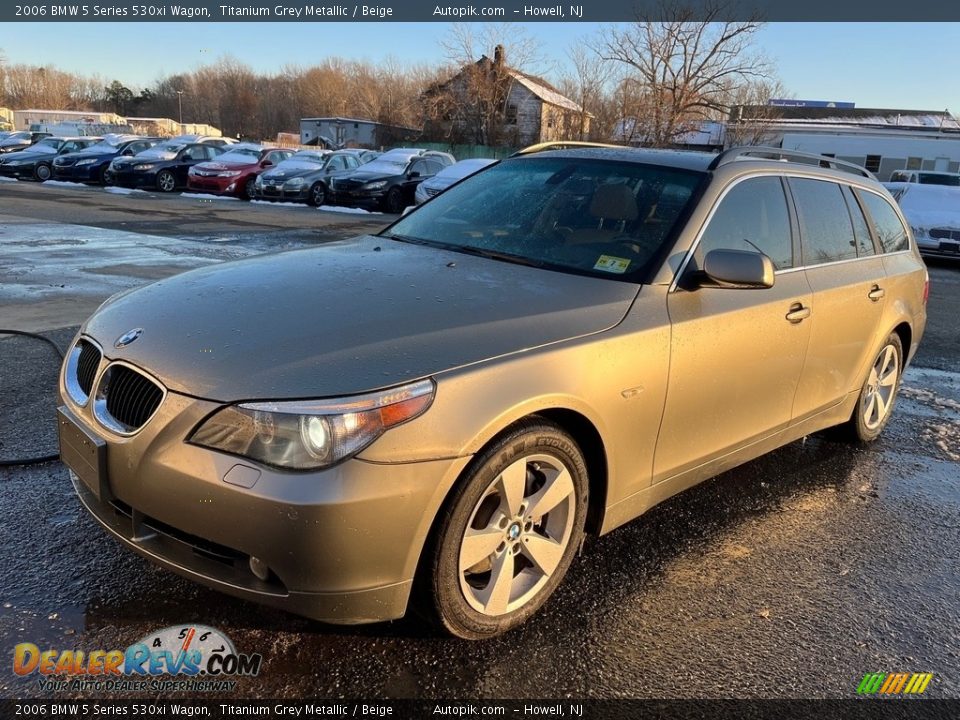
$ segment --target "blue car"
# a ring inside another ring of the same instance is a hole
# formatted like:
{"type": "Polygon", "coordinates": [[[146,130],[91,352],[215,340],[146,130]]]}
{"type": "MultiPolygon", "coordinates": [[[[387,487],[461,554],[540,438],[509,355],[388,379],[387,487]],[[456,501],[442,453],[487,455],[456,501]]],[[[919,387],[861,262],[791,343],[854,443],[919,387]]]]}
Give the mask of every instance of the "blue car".
{"type": "Polygon", "coordinates": [[[131,135],[107,135],[98,143],[78,152],[67,153],[56,158],[53,162],[53,177],[58,180],[106,185],[107,170],[113,158],[131,156],[150,148],[160,142],[160,138],[131,135]]]}

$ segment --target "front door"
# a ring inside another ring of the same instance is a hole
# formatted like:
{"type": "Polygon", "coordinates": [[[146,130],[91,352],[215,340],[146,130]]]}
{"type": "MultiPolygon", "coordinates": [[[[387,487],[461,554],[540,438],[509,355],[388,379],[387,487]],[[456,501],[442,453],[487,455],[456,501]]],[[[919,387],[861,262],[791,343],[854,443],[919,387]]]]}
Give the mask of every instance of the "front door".
{"type": "Polygon", "coordinates": [[[766,289],[737,289],[706,287],[677,290],[668,294],[668,309],[671,325],[671,351],[667,399],[654,460],[654,482],[662,481],[780,431],[790,422],[793,400],[806,353],[811,328],[804,315],[809,309],[811,294],[803,271],[793,271],[793,233],[782,180],[776,176],[760,176],[739,181],[724,195],[708,223],[684,276],[703,267],[703,258],[711,249],[759,250],[770,257],[776,270],[774,286],[766,289]]]}

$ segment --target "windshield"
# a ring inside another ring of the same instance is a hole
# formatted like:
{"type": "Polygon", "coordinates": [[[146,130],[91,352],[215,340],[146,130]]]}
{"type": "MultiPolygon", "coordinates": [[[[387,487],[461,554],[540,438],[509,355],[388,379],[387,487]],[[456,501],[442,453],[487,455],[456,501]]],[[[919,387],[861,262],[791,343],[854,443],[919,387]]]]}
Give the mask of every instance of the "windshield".
{"type": "Polygon", "coordinates": [[[924,184],[950,186],[960,186],[960,175],[956,176],[944,174],[935,174],[921,173],[919,176],[919,183],[924,184]]]}
{"type": "Polygon", "coordinates": [[[137,157],[150,158],[170,159],[174,158],[179,151],[186,147],[186,143],[165,143],[145,150],[137,154],[137,157]]]}
{"type": "Polygon", "coordinates": [[[252,148],[231,148],[229,151],[217,157],[217,162],[230,163],[254,163],[258,161],[260,156],[260,150],[252,148]]]}
{"type": "Polygon", "coordinates": [[[672,168],[611,161],[540,157],[507,161],[463,181],[390,227],[384,234],[406,241],[417,242],[512,261],[590,274],[625,278],[646,270],[670,235],[705,174],[672,168]]]}
{"type": "Polygon", "coordinates": [[[40,141],[29,148],[29,152],[50,153],[55,153],[59,148],[63,142],[61,139],[47,138],[40,141]]]}
{"type": "Polygon", "coordinates": [[[124,141],[119,142],[115,141],[102,140],[86,148],[85,151],[91,154],[104,153],[114,153],[119,151],[119,144],[124,141]]]}
{"type": "Polygon", "coordinates": [[[393,175],[399,175],[403,172],[410,160],[410,157],[404,156],[397,158],[386,158],[382,156],[374,160],[363,165],[359,170],[366,172],[379,173],[393,175]]]}

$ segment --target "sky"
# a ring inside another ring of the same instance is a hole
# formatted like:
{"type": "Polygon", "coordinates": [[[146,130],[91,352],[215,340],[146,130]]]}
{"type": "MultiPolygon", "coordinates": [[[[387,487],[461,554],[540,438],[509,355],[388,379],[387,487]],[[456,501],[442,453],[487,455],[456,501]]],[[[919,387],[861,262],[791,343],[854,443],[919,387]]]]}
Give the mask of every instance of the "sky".
{"type": "MultiPolygon", "coordinates": [[[[259,72],[274,73],[287,64],[310,65],[330,55],[376,62],[391,56],[405,62],[444,63],[445,57],[439,42],[450,29],[446,23],[241,23],[28,23],[9,25],[0,36],[0,49],[10,63],[47,64],[82,74],[98,74],[109,80],[117,79],[132,89],[145,88],[164,75],[191,70],[229,53],[259,72]]],[[[756,45],[773,61],[786,91],[797,99],[854,102],[859,107],[960,111],[960,23],[770,23],[757,34],[756,45]]],[[[570,23],[521,23],[528,34],[542,41],[548,78],[564,68],[567,49],[598,33],[602,24],[570,23]]]]}

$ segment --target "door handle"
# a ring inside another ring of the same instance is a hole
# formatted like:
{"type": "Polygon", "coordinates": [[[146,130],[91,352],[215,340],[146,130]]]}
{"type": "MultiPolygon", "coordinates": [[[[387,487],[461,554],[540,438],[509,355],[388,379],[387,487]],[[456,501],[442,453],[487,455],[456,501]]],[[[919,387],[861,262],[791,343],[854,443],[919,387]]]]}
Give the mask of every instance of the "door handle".
{"type": "Polygon", "coordinates": [[[804,306],[800,303],[793,303],[785,317],[788,321],[795,324],[810,316],[811,312],[810,308],[804,306]]]}
{"type": "Polygon", "coordinates": [[[885,292],[879,285],[874,285],[868,294],[868,298],[875,303],[885,296],[885,292]]]}

